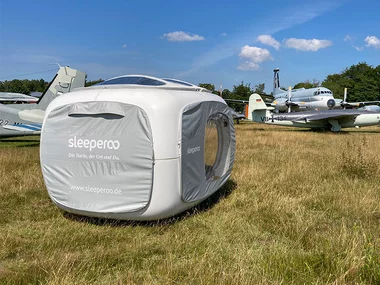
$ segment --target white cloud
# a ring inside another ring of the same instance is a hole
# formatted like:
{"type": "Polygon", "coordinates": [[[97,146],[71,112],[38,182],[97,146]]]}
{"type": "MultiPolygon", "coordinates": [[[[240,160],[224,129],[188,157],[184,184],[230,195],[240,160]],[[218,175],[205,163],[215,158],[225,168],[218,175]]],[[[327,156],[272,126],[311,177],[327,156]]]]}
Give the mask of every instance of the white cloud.
{"type": "Polygon", "coordinates": [[[375,48],[380,48],[380,39],[379,39],[375,36],[367,36],[364,41],[367,42],[367,47],[371,47],[371,46],[375,48]]]}
{"type": "Polygon", "coordinates": [[[351,46],[356,50],[359,51],[363,51],[364,49],[364,47],[362,46],[357,46],[353,44],[354,40],[353,39],[350,35],[347,35],[344,37],[344,41],[347,42],[351,42],[351,46]]]}
{"type": "Polygon", "coordinates": [[[344,41],[351,41],[352,39],[350,35],[346,35],[344,38],[344,41]]]}
{"type": "Polygon", "coordinates": [[[257,63],[273,59],[271,55],[269,50],[257,47],[255,47],[246,45],[241,48],[241,51],[239,55],[241,58],[248,59],[257,63]]]}
{"type": "Polygon", "coordinates": [[[358,51],[363,51],[364,49],[364,47],[362,47],[352,46],[358,51]]]}
{"type": "Polygon", "coordinates": [[[203,36],[200,36],[195,34],[191,34],[181,31],[174,31],[176,32],[165,33],[162,37],[167,39],[169,41],[175,41],[179,42],[188,41],[201,41],[205,39],[203,36]]]}
{"type": "Polygon", "coordinates": [[[224,32],[220,34],[222,35],[220,36],[226,37],[227,35],[228,34],[224,32]]]}
{"type": "Polygon", "coordinates": [[[125,45],[122,45],[122,48],[127,48],[127,44],[123,44],[125,45]]]}
{"type": "Polygon", "coordinates": [[[284,40],[284,45],[289,48],[293,48],[302,51],[318,51],[319,49],[328,47],[332,45],[332,41],[327,40],[311,39],[302,39],[290,38],[284,40]]]}
{"type": "Polygon", "coordinates": [[[251,61],[244,61],[246,62],[242,62],[237,68],[237,69],[242,70],[257,70],[259,69],[259,65],[258,64],[251,61]]]}
{"type": "Polygon", "coordinates": [[[241,49],[240,54],[239,52],[239,57],[244,60],[238,67],[238,69],[243,70],[255,70],[259,69],[259,63],[266,61],[273,60],[269,50],[257,47],[245,45],[241,49]]]}
{"type": "Polygon", "coordinates": [[[276,40],[270,35],[261,35],[257,37],[257,39],[260,43],[271,46],[277,50],[279,50],[280,46],[280,43],[276,40]]]}

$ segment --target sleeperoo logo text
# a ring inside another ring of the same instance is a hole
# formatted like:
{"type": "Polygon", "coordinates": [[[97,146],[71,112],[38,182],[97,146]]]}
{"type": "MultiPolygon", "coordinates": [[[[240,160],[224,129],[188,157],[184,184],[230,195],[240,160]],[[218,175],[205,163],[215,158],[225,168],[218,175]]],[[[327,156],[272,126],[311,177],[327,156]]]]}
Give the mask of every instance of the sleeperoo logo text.
{"type": "Polygon", "coordinates": [[[193,154],[197,152],[200,152],[201,149],[200,146],[195,146],[197,147],[192,147],[191,149],[190,146],[187,150],[187,154],[190,155],[188,154],[193,154]]]}
{"type": "Polygon", "coordinates": [[[119,140],[105,140],[85,139],[78,139],[75,135],[74,137],[69,139],[68,142],[68,147],[73,148],[83,148],[88,149],[91,151],[94,149],[108,149],[112,150],[112,149],[116,150],[120,148],[120,144],[119,140]]]}

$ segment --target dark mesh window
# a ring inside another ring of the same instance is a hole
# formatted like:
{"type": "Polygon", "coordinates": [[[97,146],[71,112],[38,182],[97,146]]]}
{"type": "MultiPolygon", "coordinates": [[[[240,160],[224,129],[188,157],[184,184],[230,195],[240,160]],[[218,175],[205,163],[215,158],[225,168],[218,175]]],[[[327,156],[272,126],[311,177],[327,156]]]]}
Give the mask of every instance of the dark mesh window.
{"type": "Polygon", "coordinates": [[[154,86],[158,86],[165,85],[165,83],[164,82],[149,78],[145,77],[139,77],[130,76],[126,77],[120,77],[108,80],[105,81],[97,84],[98,85],[106,85],[125,84],[132,84],[141,85],[154,86]]]}
{"type": "Polygon", "coordinates": [[[181,159],[182,197],[185,202],[190,202],[199,200],[207,197],[219,189],[227,180],[231,172],[234,158],[235,144],[235,135],[232,118],[229,116],[230,110],[224,103],[209,101],[207,102],[198,102],[187,106],[184,110],[182,117],[182,136],[181,159]]]}
{"type": "Polygon", "coordinates": [[[205,168],[206,178],[207,179],[213,178],[215,174],[213,170],[213,167],[216,161],[218,150],[218,130],[215,119],[214,118],[210,118],[206,126],[205,134],[204,157],[205,168]]]}
{"type": "Polygon", "coordinates": [[[209,118],[206,126],[205,135],[204,156],[205,170],[206,180],[214,180],[218,179],[225,174],[225,168],[224,166],[227,153],[225,149],[226,141],[229,141],[229,128],[228,119],[224,114],[219,113],[213,115],[209,118]]]}

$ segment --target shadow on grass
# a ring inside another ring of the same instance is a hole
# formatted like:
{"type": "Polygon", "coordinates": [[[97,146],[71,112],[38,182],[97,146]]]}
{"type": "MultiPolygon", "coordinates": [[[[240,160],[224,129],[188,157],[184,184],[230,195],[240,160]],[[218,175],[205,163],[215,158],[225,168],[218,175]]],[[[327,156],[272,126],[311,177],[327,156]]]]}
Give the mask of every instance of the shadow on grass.
{"type": "Polygon", "coordinates": [[[229,196],[237,187],[237,183],[229,179],[218,191],[200,203],[187,210],[183,212],[168,218],[163,219],[154,221],[135,221],[123,220],[100,218],[83,216],[70,213],[64,212],[63,216],[70,220],[104,226],[104,225],[109,226],[119,227],[128,226],[142,226],[151,227],[171,225],[172,224],[191,217],[200,213],[208,211],[212,208],[222,200],[229,196]]]}
{"type": "Polygon", "coordinates": [[[40,143],[40,138],[41,137],[33,135],[35,136],[16,136],[4,137],[0,139],[0,147],[14,147],[18,148],[23,147],[39,147],[40,143]]]}
{"type": "Polygon", "coordinates": [[[272,127],[272,126],[269,128],[243,129],[238,131],[240,132],[244,131],[249,132],[253,131],[266,132],[279,132],[310,133],[318,133],[335,134],[339,135],[356,134],[356,133],[361,134],[380,134],[380,129],[378,130],[355,129],[353,128],[346,128],[338,132],[333,132],[328,128],[329,129],[323,128],[299,128],[295,127],[283,128],[276,128],[276,126],[272,127]]]}
{"type": "Polygon", "coordinates": [[[332,132],[331,130],[327,129],[312,129],[296,130],[297,132],[316,133],[320,133],[333,134],[340,135],[359,134],[380,134],[380,129],[379,131],[373,130],[359,130],[352,128],[347,128],[337,132],[332,132]]]}
{"type": "Polygon", "coordinates": [[[39,147],[40,145],[40,141],[26,140],[0,140],[0,149],[1,147],[8,148],[15,148],[32,147],[39,147]]]}

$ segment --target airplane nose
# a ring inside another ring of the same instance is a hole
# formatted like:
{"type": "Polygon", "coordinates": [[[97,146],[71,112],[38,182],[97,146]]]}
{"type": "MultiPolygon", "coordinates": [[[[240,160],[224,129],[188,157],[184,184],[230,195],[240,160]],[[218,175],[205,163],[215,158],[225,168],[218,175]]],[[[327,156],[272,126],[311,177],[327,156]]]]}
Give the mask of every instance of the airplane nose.
{"type": "Polygon", "coordinates": [[[329,99],[327,102],[327,107],[330,108],[330,109],[335,107],[336,103],[334,99],[329,99]]]}

